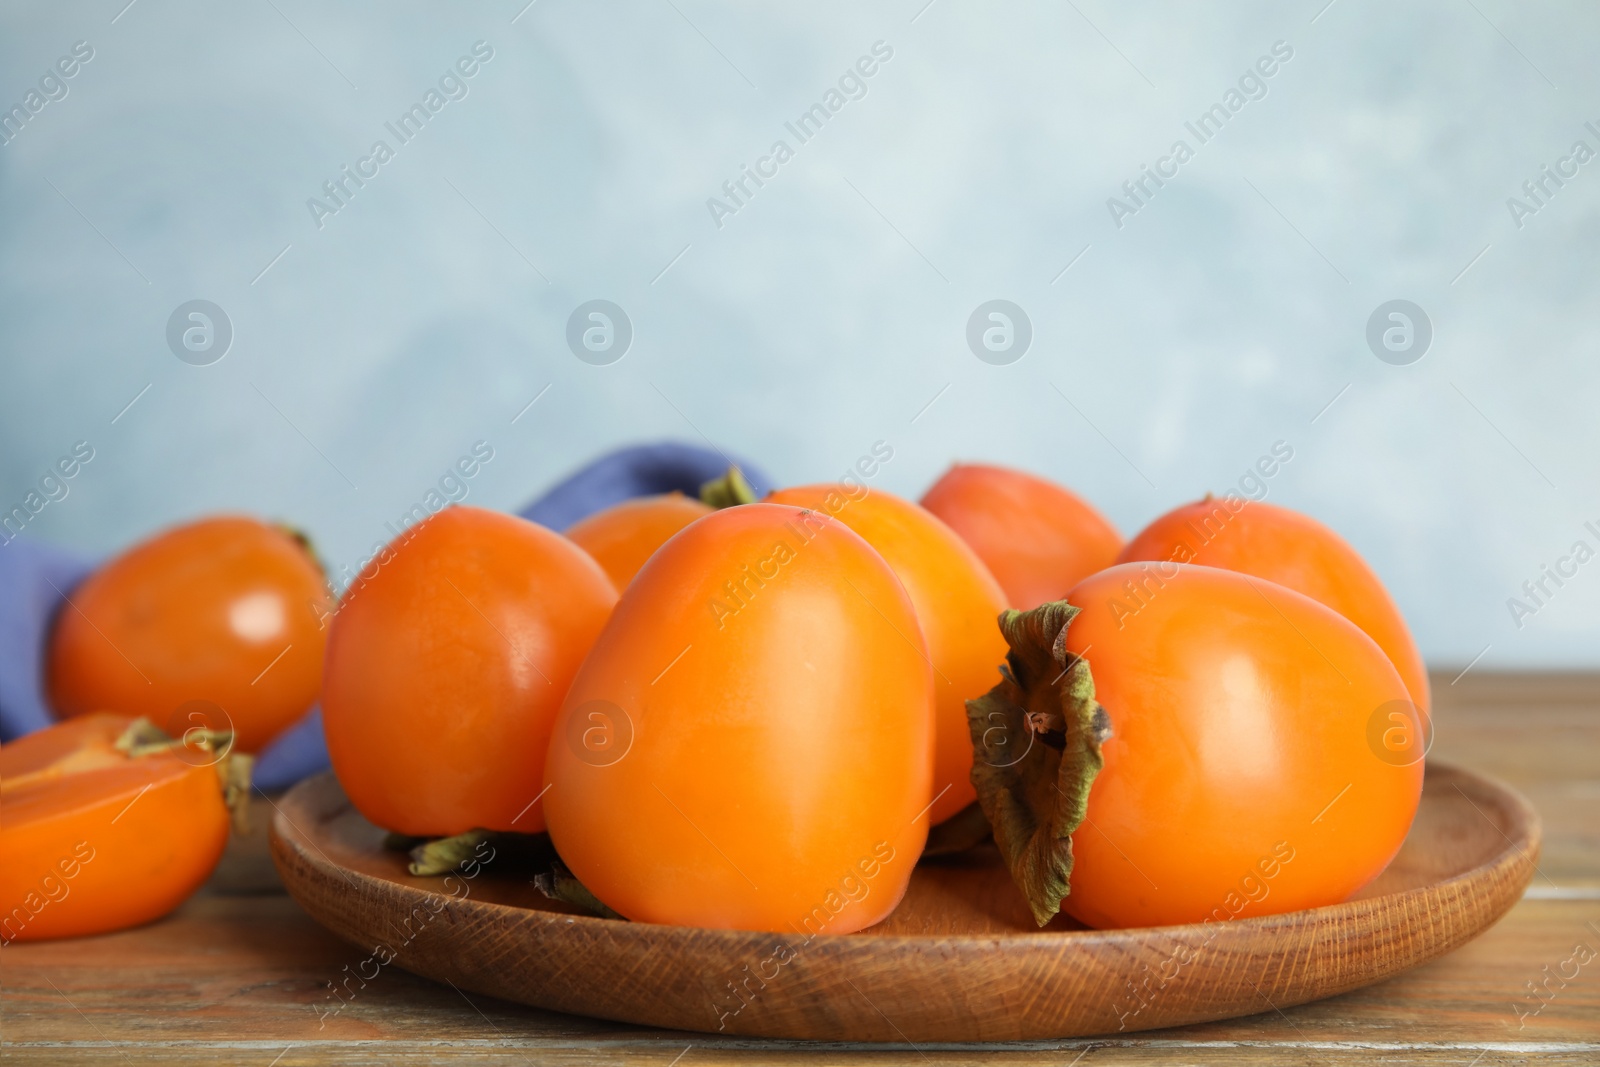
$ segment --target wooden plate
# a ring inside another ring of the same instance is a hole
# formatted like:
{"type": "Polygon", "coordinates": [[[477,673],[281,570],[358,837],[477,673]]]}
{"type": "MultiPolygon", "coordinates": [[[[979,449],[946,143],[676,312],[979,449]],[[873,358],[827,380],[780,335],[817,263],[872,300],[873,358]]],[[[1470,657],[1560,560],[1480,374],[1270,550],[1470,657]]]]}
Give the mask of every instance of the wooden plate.
{"type": "Polygon", "coordinates": [[[1373,983],[1457,947],[1489,927],[1521,897],[1537,859],[1541,826],[1529,803],[1507,787],[1455,767],[1429,765],[1419,815],[1401,853],[1381,877],[1350,903],[1299,912],[1201,925],[1102,931],[1079,929],[1063,916],[1038,931],[992,848],[955,862],[919,865],[905,900],[886,922],[859,934],[784,939],[768,934],[653,925],[592,918],[544,898],[524,875],[497,875],[485,867],[474,878],[424,879],[407,875],[402,854],[382,850],[382,833],[355,812],[331,774],[303,782],[284,798],[271,826],[273,858],[290,893],[318,922],[372,954],[371,973],[387,962],[474,991],[548,1009],[654,1026],[768,1037],[897,1042],[985,1041],[1071,1037],[1207,1021],[1287,1007],[1373,983]]]}

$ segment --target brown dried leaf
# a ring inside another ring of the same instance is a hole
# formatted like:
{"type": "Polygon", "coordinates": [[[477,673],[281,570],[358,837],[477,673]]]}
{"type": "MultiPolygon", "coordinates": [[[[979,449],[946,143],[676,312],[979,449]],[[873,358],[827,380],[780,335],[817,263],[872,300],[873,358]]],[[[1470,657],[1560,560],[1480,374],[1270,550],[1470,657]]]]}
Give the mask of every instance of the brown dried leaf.
{"type": "Polygon", "coordinates": [[[966,703],[974,754],[972,780],[998,846],[1038,925],[1045,926],[1056,914],[1069,891],[1073,860],[1071,837],[1085,817],[1090,788],[1102,765],[1101,746],[1111,733],[1109,717],[1094,698],[1094,685],[1087,661],[1070,655],[1064,646],[1067,628],[1080,609],[1060,600],[1026,611],[1003,612],[998,623],[1010,646],[1002,681],[986,695],[966,703]]]}

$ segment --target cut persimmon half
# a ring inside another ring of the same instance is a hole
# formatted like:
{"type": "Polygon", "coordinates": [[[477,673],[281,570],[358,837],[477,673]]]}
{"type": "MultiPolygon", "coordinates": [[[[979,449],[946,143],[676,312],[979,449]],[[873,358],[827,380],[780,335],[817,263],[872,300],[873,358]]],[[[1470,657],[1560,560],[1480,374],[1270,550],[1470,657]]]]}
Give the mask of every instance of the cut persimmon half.
{"type": "Polygon", "coordinates": [[[248,788],[248,758],[231,755],[232,736],[197,730],[173,740],[145,720],[106,712],[77,717],[0,746],[0,909],[0,943],[78,936],[112,931],[152,921],[174,910],[206,880],[220,859],[229,831],[229,799],[241,803],[248,788]]]}

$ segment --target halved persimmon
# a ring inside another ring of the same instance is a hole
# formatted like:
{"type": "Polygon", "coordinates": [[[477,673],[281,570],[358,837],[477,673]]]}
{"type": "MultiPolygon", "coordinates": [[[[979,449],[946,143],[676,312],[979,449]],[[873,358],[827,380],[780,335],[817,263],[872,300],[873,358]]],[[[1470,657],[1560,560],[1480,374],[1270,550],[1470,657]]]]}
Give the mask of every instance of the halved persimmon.
{"type": "Polygon", "coordinates": [[[1061,597],[1080,580],[1112,563],[1123,544],[1120,534],[1098,510],[1062,486],[1025,472],[992,465],[956,464],[922,496],[921,505],[942,520],[975,550],[1004,590],[1011,607],[1024,610],[1061,597]]]}
{"type": "Polygon", "coordinates": [[[245,781],[229,778],[228,739],[206,733],[204,741],[165,738],[151,725],[126,716],[100,713],[77,717],[0,746],[0,942],[38,940],[108,932],[157,919],[182,903],[207,879],[221,857],[230,825],[224,790],[248,788],[245,781]]]}

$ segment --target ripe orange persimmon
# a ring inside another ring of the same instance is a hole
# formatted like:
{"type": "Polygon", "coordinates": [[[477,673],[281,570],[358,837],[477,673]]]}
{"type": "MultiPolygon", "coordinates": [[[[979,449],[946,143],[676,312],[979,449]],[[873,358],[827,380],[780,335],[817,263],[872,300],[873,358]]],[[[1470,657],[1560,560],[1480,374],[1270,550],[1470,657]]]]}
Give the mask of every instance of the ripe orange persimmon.
{"type": "Polygon", "coordinates": [[[933,680],[912,602],[888,565],[859,535],[819,512],[759,502],[716,512],[683,529],[655,554],[627,589],[566,696],[548,754],[546,810],[553,845],[584,887],[630,920],[804,935],[853,932],[882,920],[901,899],[925,840],[933,751],[933,680]]]}
{"type": "Polygon", "coordinates": [[[1006,605],[1005,594],[973,550],[940,520],[920,506],[886,492],[828,483],[777,490],[766,498],[767,502],[824,511],[860,535],[888,562],[912,601],[934,672],[936,747],[929,822],[938,824],[972,803],[976,796],[970,778],[973,757],[965,702],[990,690],[1008,649],[994,622],[1006,605]]]}
{"type": "Polygon", "coordinates": [[[1074,859],[1064,911],[1095,927],[1147,926],[1279,913],[1341,902],[1378,875],[1400,848],[1417,809],[1423,777],[1421,729],[1414,729],[1405,753],[1375,743],[1373,722],[1389,727],[1389,709],[1412,709],[1401,677],[1376,643],[1350,621],[1314,600],[1264,579],[1209,567],[1164,563],[1115,566],[1079,583],[1066,599],[1081,611],[1066,628],[1065,653],[1088,658],[1096,699],[1109,717],[1111,736],[1100,745],[1104,764],[1088,793],[1087,816],[1072,836],[1074,859]],[[1113,610],[1130,579],[1150,589],[1138,614],[1126,619],[1113,610]]]}
{"type": "Polygon", "coordinates": [[[1116,529],[1093,506],[1059,485],[1027,473],[997,466],[956,464],[923,495],[921,505],[945,522],[975,550],[1004,590],[1011,607],[1025,610],[1062,597],[1075,583],[1112,563],[1123,543],[1116,529]]]}
{"type": "Polygon", "coordinates": [[[105,564],[74,590],[56,618],[48,652],[48,692],[56,712],[64,718],[102,710],[148,718],[171,733],[181,733],[192,724],[173,717],[191,701],[208,701],[222,710],[206,727],[234,732],[239,749],[254,753],[308,710],[319,690],[325,635],[322,622],[333,601],[324,576],[302,540],[289,531],[248,517],[222,515],[170,529],[141,543],[105,564]]]}
{"type": "Polygon", "coordinates": [[[227,838],[229,820],[215,754],[181,745],[141,756],[117,749],[116,743],[135,720],[125,716],[93,713],[60,723],[0,746],[0,942],[68,937],[116,930],[160,918],[188,898],[218,864],[227,838]]]}
{"type": "Polygon", "coordinates": [[[1117,562],[1175,560],[1243,572],[1278,583],[1321,602],[1357,625],[1382,648],[1403,678],[1426,723],[1431,713],[1431,692],[1425,666],[1404,619],[1376,574],[1352,546],[1329,527],[1297,511],[1236,496],[1208,498],[1176,508],[1152,522],[1126,545],[1117,562]]]}
{"type": "Polygon", "coordinates": [[[583,549],[599,563],[619,591],[625,589],[638,571],[663,542],[685,526],[711,511],[708,505],[677,492],[626,500],[579,521],[565,531],[565,536],[583,549]]]}
{"type": "Polygon", "coordinates": [[[531,833],[544,830],[541,774],[552,721],[569,684],[616,601],[616,592],[597,563],[563,536],[514,516],[456,504],[423,520],[391,542],[343,597],[330,627],[322,699],[324,730],[333,767],[351,802],[374,824],[410,836],[451,836],[474,828],[531,833]]]}

